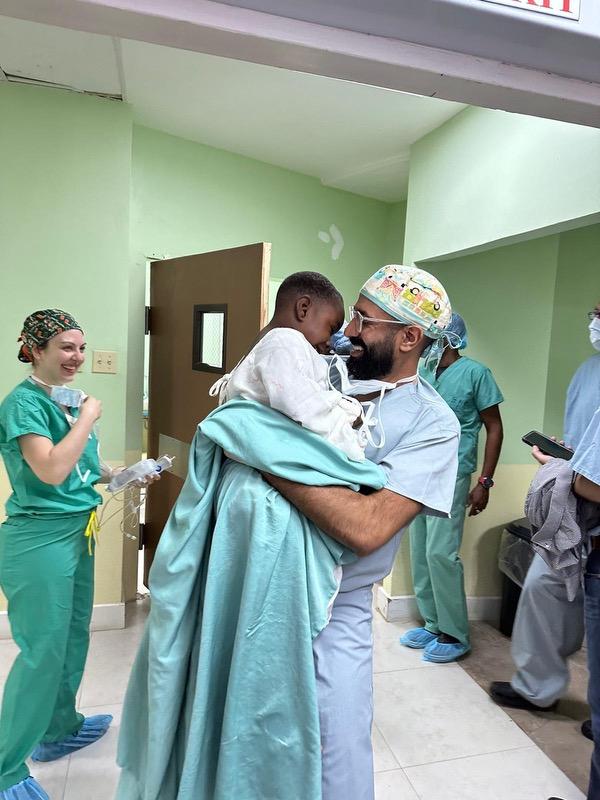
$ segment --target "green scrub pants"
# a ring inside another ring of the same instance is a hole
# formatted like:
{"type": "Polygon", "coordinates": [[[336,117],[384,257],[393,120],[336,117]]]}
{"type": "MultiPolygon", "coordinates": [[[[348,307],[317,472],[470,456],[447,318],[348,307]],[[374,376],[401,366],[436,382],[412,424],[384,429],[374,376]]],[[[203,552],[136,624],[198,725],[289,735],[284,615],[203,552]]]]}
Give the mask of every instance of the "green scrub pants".
{"type": "Polygon", "coordinates": [[[471,478],[469,474],[458,474],[450,519],[420,514],[410,526],[410,546],[413,583],[418,609],[425,622],[425,629],[433,633],[442,632],[454,637],[464,644],[469,645],[468,615],[464,587],[464,570],[459,554],[462,539],[466,506],[471,478]]]}
{"type": "Polygon", "coordinates": [[[85,718],[75,711],[76,695],[82,678],[89,645],[89,626],[93,604],[94,560],[88,553],[88,542],[84,534],[90,513],[53,518],[13,517],[0,526],[0,586],[8,601],[8,615],[13,638],[20,650],[6,682],[0,718],[0,792],[23,780],[30,774],[24,761],[39,743],[60,741],[80,729],[85,718]]]}

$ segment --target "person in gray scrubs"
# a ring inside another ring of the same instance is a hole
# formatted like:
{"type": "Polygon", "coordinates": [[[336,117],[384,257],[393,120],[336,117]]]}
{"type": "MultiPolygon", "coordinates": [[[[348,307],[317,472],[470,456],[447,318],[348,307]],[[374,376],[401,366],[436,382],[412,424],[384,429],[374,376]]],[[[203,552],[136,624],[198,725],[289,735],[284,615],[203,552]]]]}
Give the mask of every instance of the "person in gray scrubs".
{"type": "MultiPolygon", "coordinates": [[[[566,692],[569,681],[568,657],[581,648],[584,634],[583,590],[579,591],[575,599],[569,603],[565,585],[540,556],[536,554],[528,571],[519,602],[512,635],[511,655],[517,669],[510,682],[495,681],[489,686],[492,700],[503,706],[540,711],[552,710],[561,696],[566,692]]],[[[564,441],[576,451],[584,433],[600,404],[600,351],[581,364],[570,383],[567,395],[564,424],[564,441]]],[[[600,349],[600,303],[588,315],[590,319],[590,340],[595,349],[600,349]]],[[[581,731],[591,739],[588,726],[585,722],[581,731]]]]}
{"type": "Polygon", "coordinates": [[[362,288],[345,332],[354,347],[348,363],[349,380],[342,380],[341,390],[358,396],[377,423],[366,456],[386,469],[388,482],[384,490],[366,495],[339,487],[310,487],[266,475],[267,480],[325,532],[355,550],[359,560],[344,567],[340,590],[333,606],[330,622],[313,644],[318,693],[323,761],[322,800],[374,800],[374,784],[371,733],[373,711],[372,690],[372,586],[390,572],[403,532],[418,512],[448,517],[451,508],[457,472],[460,427],[454,414],[433,388],[417,376],[419,358],[428,346],[439,347],[443,330],[450,320],[451,310],[446,292],[433,276],[417,268],[391,265],[378,271],[362,288]]]}

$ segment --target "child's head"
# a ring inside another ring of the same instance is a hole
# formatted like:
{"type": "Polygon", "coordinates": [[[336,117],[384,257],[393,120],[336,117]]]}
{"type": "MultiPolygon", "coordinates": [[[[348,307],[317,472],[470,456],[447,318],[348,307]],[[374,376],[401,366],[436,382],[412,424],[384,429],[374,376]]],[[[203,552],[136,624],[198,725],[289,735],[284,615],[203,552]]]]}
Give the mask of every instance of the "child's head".
{"type": "Polygon", "coordinates": [[[274,322],[291,327],[301,332],[312,346],[322,351],[326,349],[331,335],[340,329],[344,321],[344,309],[342,296],[331,282],[324,276],[318,273],[305,271],[292,274],[283,281],[277,293],[274,322]]]}

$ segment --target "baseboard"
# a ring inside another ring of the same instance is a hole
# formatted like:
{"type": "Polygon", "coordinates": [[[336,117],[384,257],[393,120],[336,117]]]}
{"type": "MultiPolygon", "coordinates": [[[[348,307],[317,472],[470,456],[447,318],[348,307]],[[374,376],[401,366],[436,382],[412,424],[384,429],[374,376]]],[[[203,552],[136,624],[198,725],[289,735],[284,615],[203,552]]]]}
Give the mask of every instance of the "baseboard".
{"type": "MultiPolygon", "coordinates": [[[[121,629],[125,628],[125,603],[115,603],[111,604],[103,604],[95,605],[92,612],[91,627],[91,631],[104,630],[121,629]]],[[[6,610],[0,613],[0,639],[11,639],[11,634],[6,610]]]]}
{"type": "MultiPolygon", "coordinates": [[[[375,605],[377,609],[387,621],[416,621],[420,620],[414,595],[406,596],[389,596],[382,585],[377,584],[375,595],[375,605]]],[[[467,597],[467,606],[469,619],[475,621],[486,621],[497,626],[499,620],[501,603],[501,597],[467,597]]]]}

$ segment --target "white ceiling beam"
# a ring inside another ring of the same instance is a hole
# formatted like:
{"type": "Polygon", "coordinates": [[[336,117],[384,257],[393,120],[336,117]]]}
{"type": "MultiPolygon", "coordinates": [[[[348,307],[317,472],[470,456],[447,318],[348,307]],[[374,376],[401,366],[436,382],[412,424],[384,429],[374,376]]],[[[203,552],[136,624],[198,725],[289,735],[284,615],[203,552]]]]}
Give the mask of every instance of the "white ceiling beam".
{"type": "Polygon", "coordinates": [[[95,33],[132,39],[342,79],[475,105],[587,125],[600,128],[600,84],[588,82],[442,49],[305,22],[229,6],[206,0],[50,0],[0,0],[0,14],[95,33]]]}

